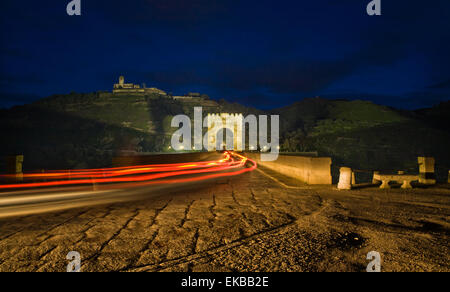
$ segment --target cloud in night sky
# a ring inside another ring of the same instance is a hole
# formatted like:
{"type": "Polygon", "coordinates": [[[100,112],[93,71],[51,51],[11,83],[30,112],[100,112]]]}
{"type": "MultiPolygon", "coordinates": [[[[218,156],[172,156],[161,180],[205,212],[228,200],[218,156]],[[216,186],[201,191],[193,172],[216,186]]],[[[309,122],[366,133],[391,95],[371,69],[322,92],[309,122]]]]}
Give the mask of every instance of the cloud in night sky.
{"type": "Polygon", "coordinates": [[[17,1],[4,0],[1,12],[0,82],[4,92],[11,93],[7,104],[14,104],[14,96],[28,96],[31,101],[34,97],[74,91],[85,92],[100,90],[109,90],[119,75],[125,75],[130,82],[143,83],[179,94],[189,91],[201,91],[215,98],[224,98],[259,107],[280,107],[309,96],[339,94],[366,95],[376,102],[386,104],[386,95],[391,105],[408,108],[448,99],[450,72],[450,3],[446,0],[434,0],[426,3],[418,0],[383,1],[383,17],[370,17],[365,14],[366,1],[356,0],[279,1],[165,0],[138,0],[126,2],[115,0],[83,1],[83,17],[68,17],[65,13],[65,1],[33,1],[24,6],[17,1]],[[412,103],[405,102],[413,95],[416,101],[412,103]]]}

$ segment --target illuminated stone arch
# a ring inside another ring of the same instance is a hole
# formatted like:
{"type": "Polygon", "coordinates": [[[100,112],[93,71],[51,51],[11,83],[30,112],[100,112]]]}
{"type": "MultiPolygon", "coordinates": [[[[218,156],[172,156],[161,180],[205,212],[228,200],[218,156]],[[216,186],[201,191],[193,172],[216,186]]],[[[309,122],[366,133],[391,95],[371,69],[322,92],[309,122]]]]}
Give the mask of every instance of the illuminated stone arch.
{"type": "Polygon", "coordinates": [[[208,139],[206,147],[208,151],[221,150],[225,149],[230,150],[243,151],[243,114],[233,114],[223,113],[221,114],[207,114],[208,135],[207,139],[208,139]],[[217,135],[222,135],[222,138],[225,131],[225,139],[219,140],[217,135]],[[232,133],[232,139],[229,138],[229,133],[232,133]]]}
{"type": "Polygon", "coordinates": [[[235,150],[237,147],[236,143],[237,143],[234,138],[235,134],[233,129],[229,127],[224,126],[216,131],[216,137],[215,141],[210,141],[215,145],[215,149],[220,150],[235,150]],[[228,147],[229,143],[233,145],[233,147],[228,147]],[[230,139],[231,142],[227,142],[229,141],[226,139],[230,139]],[[221,139],[218,138],[220,137],[221,139]]]}

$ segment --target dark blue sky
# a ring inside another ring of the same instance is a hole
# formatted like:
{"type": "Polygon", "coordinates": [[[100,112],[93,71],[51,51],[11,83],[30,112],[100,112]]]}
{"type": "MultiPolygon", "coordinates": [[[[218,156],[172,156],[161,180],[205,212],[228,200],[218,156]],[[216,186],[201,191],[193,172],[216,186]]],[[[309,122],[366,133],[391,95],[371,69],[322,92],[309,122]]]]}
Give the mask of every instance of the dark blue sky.
{"type": "Polygon", "coordinates": [[[432,105],[450,98],[450,0],[382,0],[382,16],[368,17],[366,7],[370,0],[298,0],[294,1],[206,0],[82,0],[82,17],[66,15],[66,6],[69,0],[1,0],[0,105],[4,107],[28,102],[44,96],[59,93],[111,90],[119,75],[125,75],[127,81],[157,87],[178,95],[191,91],[206,93],[216,99],[222,98],[261,108],[272,108],[287,105],[306,97],[319,96],[343,97],[368,99],[378,103],[404,108],[418,108],[432,105]]]}

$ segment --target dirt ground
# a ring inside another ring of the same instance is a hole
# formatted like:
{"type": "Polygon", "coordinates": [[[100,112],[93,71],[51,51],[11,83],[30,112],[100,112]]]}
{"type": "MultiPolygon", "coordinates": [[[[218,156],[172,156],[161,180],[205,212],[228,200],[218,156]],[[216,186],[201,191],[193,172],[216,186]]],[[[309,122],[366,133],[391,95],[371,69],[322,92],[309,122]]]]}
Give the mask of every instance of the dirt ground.
{"type": "Polygon", "coordinates": [[[275,180],[257,171],[240,176],[212,182],[209,186],[164,195],[153,199],[70,210],[62,212],[4,219],[0,219],[0,271],[53,271],[64,272],[68,263],[66,256],[71,250],[81,253],[83,271],[192,271],[196,272],[225,271],[255,272],[260,271],[365,271],[369,262],[366,258],[369,251],[378,251],[382,257],[382,271],[450,271],[450,187],[446,185],[409,190],[396,189],[386,190],[371,188],[348,191],[339,191],[329,186],[312,187],[297,185],[282,176],[269,173],[275,180]]]}

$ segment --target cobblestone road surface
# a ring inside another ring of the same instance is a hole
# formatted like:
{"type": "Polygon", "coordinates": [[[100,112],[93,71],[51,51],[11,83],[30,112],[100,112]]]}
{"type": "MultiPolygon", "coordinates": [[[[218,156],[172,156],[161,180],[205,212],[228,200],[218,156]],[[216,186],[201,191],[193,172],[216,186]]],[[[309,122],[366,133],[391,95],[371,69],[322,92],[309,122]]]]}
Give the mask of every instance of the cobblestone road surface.
{"type": "Polygon", "coordinates": [[[369,251],[378,251],[382,256],[382,271],[450,271],[449,245],[450,191],[448,186],[425,189],[406,190],[394,189],[386,191],[373,188],[350,191],[338,191],[330,187],[304,187],[288,188],[279,182],[291,183],[286,178],[278,177],[278,182],[257,171],[237,177],[215,181],[207,186],[175,193],[168,193],[153,199],[70,210],[62,212],[3,219],[0,220],[0,271],[66,271],[66,254],[71,251],[78,251],[82,258],[82,271],[365,271],[368,262],[365,257],[369,251]]]}

